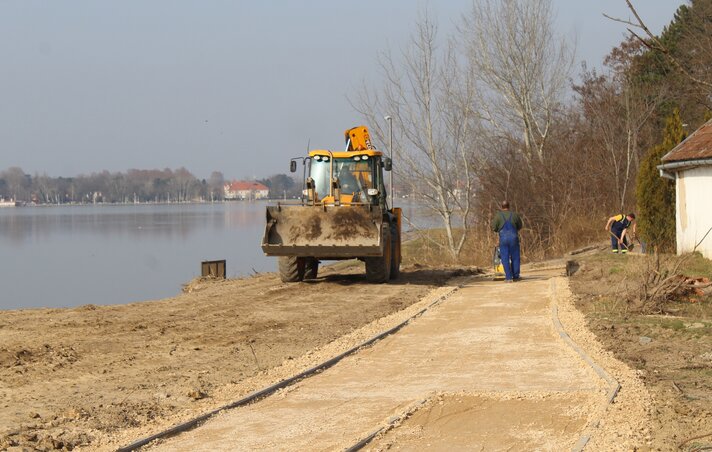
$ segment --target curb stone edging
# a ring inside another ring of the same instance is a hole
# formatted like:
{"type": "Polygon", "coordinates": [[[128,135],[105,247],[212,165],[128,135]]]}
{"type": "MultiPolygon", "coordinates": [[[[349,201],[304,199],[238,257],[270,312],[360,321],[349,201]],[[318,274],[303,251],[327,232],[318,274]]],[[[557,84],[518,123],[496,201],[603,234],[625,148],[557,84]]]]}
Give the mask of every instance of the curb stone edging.
{"type": "MultiPolygon", "coordinates": [[[[551,283],[552,302],[551,315],[555,330],[563,341],[573,349],[580,357],[584,361],[595,371],[598,376],[609,384],[609,391],[607,395],[607,405],[612,404],[621,388],[620,383],[616,380],[604,369],[594,362],[590,356],[574,342],[565,330],[558,317],[558,308],[555,295],[556,291],[556,280],[552,278],[551,283]]],[[[592,435],[584,433],[572,449],[573,452],[582,452],[590,440],[592,435]]],[[[594,425],[598,424],[597,421],[594,425]]]]}

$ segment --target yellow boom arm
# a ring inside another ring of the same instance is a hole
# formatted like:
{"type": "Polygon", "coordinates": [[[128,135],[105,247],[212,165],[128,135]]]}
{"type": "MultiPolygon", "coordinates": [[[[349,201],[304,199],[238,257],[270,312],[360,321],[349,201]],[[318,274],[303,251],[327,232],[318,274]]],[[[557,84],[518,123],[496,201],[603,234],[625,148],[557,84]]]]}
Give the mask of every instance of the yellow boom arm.
{"type": "Polygon", "coordinates": [[[352,128],[345,131],[345,141],[347,145],[346,151],[349,152],[371,150],[375,149],[372,144],[369,133],[368,128],[364,126],[358,126],[353,128],[352,128]]]}

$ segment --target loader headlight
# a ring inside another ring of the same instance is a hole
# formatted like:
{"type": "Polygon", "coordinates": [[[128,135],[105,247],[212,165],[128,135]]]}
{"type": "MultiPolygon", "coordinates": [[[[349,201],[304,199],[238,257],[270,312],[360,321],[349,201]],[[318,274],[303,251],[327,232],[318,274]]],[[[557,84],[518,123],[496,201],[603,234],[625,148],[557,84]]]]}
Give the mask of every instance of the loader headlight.
{"type": "Polygon", "coordinates": [[[367,194],[370,196],[374,196],[378,195],[379,191],[377,190],[379,189],[371,188],[367,190],[367,194]]]}
{"type": "Polygon", "coordinates": [[[321,161],[322,157],[318,155],[316,156],[314,156],[314,160],[319,161],[321,161]]]}
{"type": "Polygon", "coordinates": [[[361,160],[361,156],[356,156],[352,159],[355,161],[359,161],[361,160]]]}
{"type": "Polygon", "coordinates": [[[366,155],[362,155],[361,158],[361,160],[365,160],[364,161],[368,159],[368,156],[366,155]]]}

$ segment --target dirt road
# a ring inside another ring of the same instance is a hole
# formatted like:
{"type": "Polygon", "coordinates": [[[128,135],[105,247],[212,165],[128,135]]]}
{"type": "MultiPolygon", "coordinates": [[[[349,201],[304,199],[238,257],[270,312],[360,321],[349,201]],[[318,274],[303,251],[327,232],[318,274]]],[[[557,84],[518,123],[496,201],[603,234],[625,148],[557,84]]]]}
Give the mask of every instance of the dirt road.
{"type": "Polygon", "coordinates": [[[326,269],[318,283],[283,284],[272,273],[245,279],[191,284],[191,293],[160,301],[111,306],[89,305],[71,309],[41,309],[0,312],[0,448],[19,447],[42,450],[83,448],[111,450],[130,441],[232,401],[249,392],[284,377],[337,350],[326,345],[373,322],[376,330],[387,324],[388,315],[404,310],[453,276],[453,270],[407,269],[398,281],[387,285],[365,285],[363,267],[326,269]]]}
{"type": "Polygon", "coordinates": [[[374,450],[393,449],[568,450],[595,435],[597,450],[626,449],[645,440],[637,422],[645,417],[643,393],[627,369],[601,351],[591,337],[587,337],[582,318],[571,311],[567,283],[560,270],[532,274],[524,281],[513,285],[473,278],[452,296],[400,331],[323,372],[260,402],[221,414],[197,429],[156,445],[159,450],[341,450],[391,423],[398,425],[367,446],[374,450]],[[561,303],[565,322],[607,368],[626,384],[616,411],[608,407],[609,385],[577,352],[563,341],[554,327],[551,305],[561,303]]]}

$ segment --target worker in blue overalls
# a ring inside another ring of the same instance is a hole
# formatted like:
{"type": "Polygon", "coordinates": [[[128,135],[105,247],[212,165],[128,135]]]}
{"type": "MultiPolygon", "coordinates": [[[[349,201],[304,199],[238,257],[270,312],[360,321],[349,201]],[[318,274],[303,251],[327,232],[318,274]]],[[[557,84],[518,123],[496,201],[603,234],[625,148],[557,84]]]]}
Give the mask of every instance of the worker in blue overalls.
{"type": "Polygon", "coordinates": [[[521,218],[516,212],[510,211],[510,207],[508,201],[501,202],[501,210],[496,213],[492,222],[492,229],[499,234],[499,243],[501,259],[505,273],[505,282],[520,281],[520,250],[519,231],[523,225],[521,218]]]}
{"type": "Polygon", "coordinates": [[[627,232],[630,227],[635,234],[636,230],[635,219],[636,217],[634,213],[630,213],[627,215],[620,214],[609,218],[605,228],[611,234],[611,240],[612,252],[626,254],[630,248],[627,238],[627,232]]]}

